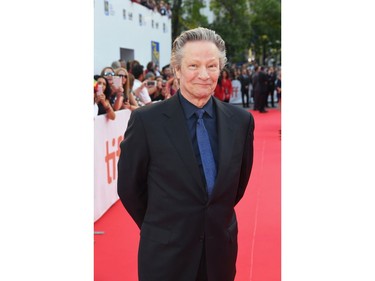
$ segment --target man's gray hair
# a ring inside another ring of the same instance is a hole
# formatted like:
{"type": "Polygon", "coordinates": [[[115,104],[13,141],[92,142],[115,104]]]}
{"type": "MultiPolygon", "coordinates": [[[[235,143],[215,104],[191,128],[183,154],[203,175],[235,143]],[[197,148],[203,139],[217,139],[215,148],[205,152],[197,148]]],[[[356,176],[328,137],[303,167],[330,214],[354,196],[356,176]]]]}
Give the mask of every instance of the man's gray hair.
{"type": "Polygon", "coordinates": [[[196,41],[208,41],[214,43],[217,47],[219,51],[220,55],[219,59],[220,65],[220,71],[224,68],[227,62],[226,53],[225,43],[223,39],[214,31],[206,28],[199,27],[197,28],[185,31],[178,37],[174,41],[172,46],[171,61],[171,66],[173,70],[181,68],[181,63],[183,55],[183,48],[187,42],[196,41]]]}
{"type": "Polygon", "coordinates": [[[111,67],[115,70],[121,67],[121,63],[119,61],[116,61],[112,62],[112,63],[111,67]]]}

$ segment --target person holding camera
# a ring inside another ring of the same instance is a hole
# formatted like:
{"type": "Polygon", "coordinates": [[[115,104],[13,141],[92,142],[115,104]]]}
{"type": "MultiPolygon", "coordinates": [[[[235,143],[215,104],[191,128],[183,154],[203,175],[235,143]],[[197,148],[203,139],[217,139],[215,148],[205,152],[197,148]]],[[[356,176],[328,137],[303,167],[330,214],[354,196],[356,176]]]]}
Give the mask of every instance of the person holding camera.
{"type": "Polygon", "coordinates": [[[144,67],[143,65],[135,65],[132,69],[132,75],[133,73],[135,79],[133,84],[133,88],[132,89],[134,94],[138,97],[140,101],[138,104],[142,106],[152,103],[151,98],[149,93],[148,88],[146,83],[141,83],[145,80],[144,67]]]}
{"type": "Polygon", "coordinates": [[[95,84],[94,82],[94,116],[98,115],[102,115],[106,114],[107,117],[111,120],[115,120],[116,115],[110,103],[109,98],[111,94],[111,90],[108,86],[108,81],[104,76],[96,75],[94,77],[95,84]]]}
{"type": "Polygon", "coordinates": [[[164,100],[170,97],[167,94],[166,81],[160,76],[158,77],[157,77],[155,81],[156,85],[156,90],[151,96],[152,103],[153,102],[155,102],[164,100]]]}
{"type": "Polygon", "coordinates": [[[111,105],[115,111],[120,110],[122,105],[122,100],[118,98],[121,97],[123,93],[124,90],[122,86],[122,82],[121,78],[115,75],[115,70],[111,67],[106,67],[102,69],[101,74],[103,76],[108,80],[108,84],[107,87],[109,86],[111,90],[111,95],[109,99],[111,105]]]}
{"type": "Polygon", "coordinates": [[[119,102],[121,105],[120,109],[126,109],[133,110],[137,108],[138,108],[138,106],[137,101],[136,101],[134,96],[130,92],[130,83],[129,74],[128,72],[125,68],[121,67],[115,70],[115,75],[119,77],[120,77],[123,90],[122,95],[118,95],[119,102]]]}

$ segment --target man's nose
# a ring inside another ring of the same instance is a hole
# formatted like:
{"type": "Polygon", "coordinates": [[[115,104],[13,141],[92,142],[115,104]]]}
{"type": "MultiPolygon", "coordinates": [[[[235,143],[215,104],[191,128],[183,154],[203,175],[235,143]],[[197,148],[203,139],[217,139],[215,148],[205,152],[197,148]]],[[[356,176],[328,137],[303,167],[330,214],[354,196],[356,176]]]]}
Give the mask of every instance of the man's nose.
{"type": "Polygon", "coordinates": [[[205,79],[209,78],[208,71],[206,67],[201,67],[199,70],[199,78],[204,79],[205,79]]]}

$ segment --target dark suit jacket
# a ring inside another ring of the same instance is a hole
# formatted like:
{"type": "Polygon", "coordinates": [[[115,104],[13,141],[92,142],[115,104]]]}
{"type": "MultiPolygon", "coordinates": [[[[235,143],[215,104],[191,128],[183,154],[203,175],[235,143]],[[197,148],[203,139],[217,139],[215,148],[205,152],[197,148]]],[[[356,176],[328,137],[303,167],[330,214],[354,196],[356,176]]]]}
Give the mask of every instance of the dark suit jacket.
{"type": "Polygon", "coordinates": [[[139,281],[194,281],[198,270],[203,244],[206,248],[207,269],[209,281],[228,281],[234,279],[237,253],[237,223],[234,208],[244,194],[251,171],[253,159],[253,139],[254,121],[252,115],[241,108],[213,99],[216,106],[219,151],[218,172],[214,189],[211,199],[208,198],[194,153],[182,108],[177,94],[168,100],[143,107],[132,112],[121,148],[121,153],[118,165],[118,194],[124,206],[141,230],[138,258],[139,281]]]}
{"type": "Polygon", "coordinates": [[[254,92],[256,92],[262,95],[266,94],[267,92],[267,74],[262,71],[260,71],[253,74],[253,88],[254,92]]]}

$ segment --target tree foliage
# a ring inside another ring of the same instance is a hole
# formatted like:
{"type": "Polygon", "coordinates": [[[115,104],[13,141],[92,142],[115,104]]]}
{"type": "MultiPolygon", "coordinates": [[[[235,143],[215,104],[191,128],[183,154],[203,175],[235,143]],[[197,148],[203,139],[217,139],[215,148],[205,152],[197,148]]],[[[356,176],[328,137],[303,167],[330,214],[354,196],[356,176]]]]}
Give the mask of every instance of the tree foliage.
{"type": "Polygon", "coordinates": [[[263,60],[273,52],[277,54],[281,52],[281,4],[280,0],[249,0],[251,11],[251,26],[252,34],[250,42],[250,46],[254,49],[257,54],[261,54],[263,60]]]}
{"type": "Polygon", "coordinates": [[[182,0],[173,0],[172,3],[172,16],[171,20],[172,32],[172,43],[176,37],[181,33],[181,27],[180,23],[182,18],[181,9],[182,4],[182,0]]]}
{"type": "Polygon", "coordinates": [[[202,0],[173,0],[172,19],[172,41],[183,31],[201,26],[208,26],[208,21],[206,16],[200,13],[200,9],[206,7],[202,0]]]}
{"type": "Polygon", "coordinates": [[[215,21],[209,26],[223,37],[226,43],[228,60],[232,62],[245,62],[248,51],[250,34],[251,34],[250,24],[250,17],[247,0],[239,0],[235,2],[228,0],[211,0],[210,7],[215,16],[215,21]]]}
{"type": "Polygon", "coordinates": [[[227,56],[230,62],[247,62],[249,49],[255,54],[256,61],[260,63],[264,63],[265,58],[272,56],[280,57],[281,47],[281,0],[210,0],[210,8],[214,15],[214,21],[209,24],[206,16],[201,14],[200,10],[205,6],[203,0],[173,0],[172,9],[172,42],[182,31],[200,26],[210,28],[216,31],[225,40],[227,49],[227,56]]]}

